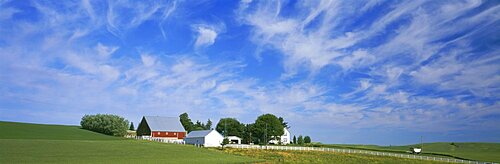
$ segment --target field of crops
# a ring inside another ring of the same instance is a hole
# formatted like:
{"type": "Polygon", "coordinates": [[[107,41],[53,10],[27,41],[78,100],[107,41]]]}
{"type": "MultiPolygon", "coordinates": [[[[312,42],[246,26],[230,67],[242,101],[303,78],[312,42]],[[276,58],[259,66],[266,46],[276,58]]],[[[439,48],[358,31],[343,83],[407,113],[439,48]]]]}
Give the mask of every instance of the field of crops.
{"type": "Polygon", "coordinates": [[[359,154],[335,153],[331,152],[311,151],[286,151],[270,150],[248,149],[237,149],[229,148],[222,151],[232,154],[251,157],[266,160],[266,163],[392,163],[396,164],[405,163],[441,163],[439,162],[399,158],[383,156],[378,156],[359,154]]]}
{"type": "Polygon", "coordinates": [[[186,145],[180,145],[134,140],[108,136],[81,129],[76,126],[45,125],[5,122],[0,122],[0,158],[0,163],[245,163],[258,162],[263,160],[252,159],[248,157],[233,155],[222,152],[186,145]]]}

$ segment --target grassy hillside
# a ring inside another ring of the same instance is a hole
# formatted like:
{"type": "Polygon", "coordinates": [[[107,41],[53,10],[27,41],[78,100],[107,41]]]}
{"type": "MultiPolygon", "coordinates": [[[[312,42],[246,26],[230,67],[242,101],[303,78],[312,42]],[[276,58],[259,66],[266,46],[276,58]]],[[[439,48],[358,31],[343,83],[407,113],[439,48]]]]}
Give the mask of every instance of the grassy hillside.
{"type": "MultiPolygon", "coordinates": [[[[327,152],[279,151],[261,150],[227,149],[223,151],[212,149],[198,148],[188,145],[178,145],[144,141],[108,136],[81,129],[76,126],[47,125],[5,122],[0,122],[0,163],[253,163],[257,162],[274,163],[433,163],[435,162],[382,156],[376,156],[360,154],[350,154],[327,152]]],[[[424,145],[424,150],[428,152],[448,154],[465,158],[486,161],[498,161],[499,144],[469,143],[458,143],[451,147],[449,143],[433,143],[424,145]]],[[[323,145],[323,146],[365,149],[402,152],[407,151],[409,146],[394,146],[390,147],[355,145],[323,145]]]]}
{"type": "Polygon", "coordinates": [[[403,163],[407,164],[418,163],[445,163],[441,162],[420,160],[400,158],[384,156],[378,156],[362,154],[358,154],[336,153],[332,152],[310,151],[285,151],[269,150],[247,149],[225,149],[224,151],[231,154],[247,156],[255,158],[262,159],[266,160],[266,163],[295,163],[299,164],[306,163],[357,163],[379,163],[398,164],[403,163]]]}
{"type": "Polygon", "coordinates": [[[74,126],[45,125],[5,122],[0,122],[0,155],[0,163],[241,163],[258,162],[258,160],[247,157],[233,155],[221,152],[185,145],[178,145],[134,140],[108,136],[87,131],[74,126]]]}
{"type": "Polygon", "coordinates": [[[3,133],[0,133],[0,139],[39,139],[62,140],[119,140],[125,138],[104,135],[86,130],[84,130],[77,126],[52,125],[34,124],[24,123],[8,122],[4,122],[0,121],[0,131],[3,133]]]}
{"type": "MultiPolygon", "coordinates": [[[[438,143],[424,143],[424,150],[423,148],[424,155],[439,156],[444,156],[455,157],[461,159],[476,160],[480,161],[493,162],[500,162],[500,156],[497,154],[500,154],[500,143],[453,143],[442,142],[438,143]]],[[[340,145],[334,144],[336,145],[324,145],[328,147],[350,148],[370,150],[374,150],[394,152],[401,152],[403,153],[409,150],[410,147],[415,147],[420,145],[394,146],[387,146],[365,145],[340,145]]]]}

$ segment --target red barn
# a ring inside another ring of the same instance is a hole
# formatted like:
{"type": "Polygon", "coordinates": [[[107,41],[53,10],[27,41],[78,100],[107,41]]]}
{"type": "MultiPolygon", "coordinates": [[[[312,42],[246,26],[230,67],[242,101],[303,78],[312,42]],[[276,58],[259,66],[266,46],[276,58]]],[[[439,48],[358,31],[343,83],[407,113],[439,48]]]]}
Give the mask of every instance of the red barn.
{"type": "Polygon", "coordinates": [[[137,136],[141,136],[158,137],[177,140],[182,140],[186,136],[186,132],[180,121],[181,120],[177,117],[171,117],[151,116],[144,116],[141,121],[137,129],[137,136]]]}

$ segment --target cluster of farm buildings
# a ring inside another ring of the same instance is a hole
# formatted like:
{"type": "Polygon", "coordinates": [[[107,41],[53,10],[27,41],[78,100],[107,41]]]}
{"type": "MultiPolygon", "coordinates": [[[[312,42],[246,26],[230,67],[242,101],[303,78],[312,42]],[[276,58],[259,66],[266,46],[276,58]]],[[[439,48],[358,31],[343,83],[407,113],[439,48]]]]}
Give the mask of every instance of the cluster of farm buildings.
{"type": "MultiPolygon", "coordinates": [[[[228,139],[231,144],[241,144],[241,138],[235,136],[224,136],[215,130],[204,130],[192,131],[188,134],[181,123],[178,117],[147,116],[144,116],[141,121],[137,128],[136,133],[137,137],[142,138],[155,138],[171,140],[171,142],[183,143],[190,144],[198,145],[206,147],[217,147],[221,146],[223,141],[225,137],[228,139]]],[[[274,144],[290,144],[290,133],[285,127],[283,136],[274,137],[277,139],[270,140],[269,143],[274,144]]]]}

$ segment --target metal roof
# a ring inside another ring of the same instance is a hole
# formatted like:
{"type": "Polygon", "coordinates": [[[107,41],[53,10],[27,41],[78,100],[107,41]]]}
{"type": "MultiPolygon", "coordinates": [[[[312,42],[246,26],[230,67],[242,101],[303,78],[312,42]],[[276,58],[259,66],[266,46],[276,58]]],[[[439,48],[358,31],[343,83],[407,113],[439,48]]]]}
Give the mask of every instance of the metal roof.
{"type": "Polygon", "coordinates": [[[213,131],[214,131],[218,134],[220,135],[221,134],[214,130],[200,130],[198,131],[193,131],[189,133],[186,137],[187,138],[193,138],[204,137],[211,133],[213,131]]]}
{"type": "Polygon", "coordinates": [[[151,131],[166,131],[181,132],[185,132],[185,130],[181,123],[179,118],[177,117],[172,117],[152,116],[144,116],[145,119],[151,131]]]}

